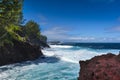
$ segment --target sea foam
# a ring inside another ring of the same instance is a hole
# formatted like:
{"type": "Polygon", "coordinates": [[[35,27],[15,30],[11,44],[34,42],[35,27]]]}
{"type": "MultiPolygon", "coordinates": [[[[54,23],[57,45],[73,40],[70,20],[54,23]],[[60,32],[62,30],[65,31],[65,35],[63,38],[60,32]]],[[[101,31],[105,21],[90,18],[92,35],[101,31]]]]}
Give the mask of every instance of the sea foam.
{"type": "MultiPolygon", "coordinates": [[[[96,52],[85,50],[78,50],[74,51],[68,50],[61,50],[55,51],[51,50],[53,51],[43,51],[44,55],[48,56],[52,56],[60,58],[60,60],[61,60],[74,63],[79,63],[79,60],[84,60],[89,59],[94,56],[98,55],[98,53],[96,52]]],[[[103,54],[105,53],[100,53],[103,54]]]]}
{"type": "Polygon", "coordinates": [[[64,45],[50,45],[51,48],[72,48],[74,46],[64,45]]]}
{"type": "Polygon", "coordinates": [[[82,48],[79,46],[60,45],[51,45],[50,44],[51,48],[42,50],[42,51],[46,58],[40,58],[34,61],[26,61],[28,62],[14,64],[2,66],[0,68],[0,80],[49,80],[77,80],[78,74],[77,76],[79,69],[79,61],[82,60],[86,60],[91,58],[95,56],[105,54],[109,52],[116,53],[118,53],[118,50],[110,49],[112,50],[104,50],[102,49],[98,50],[94,49],[82,48]]]}
{"type": "Polygon", "coordinates": [[[59,58],[60,60],[74,63],[79,63],[80,60],[86,60],[90,59],[95,56],[99,55],[106,54],[109,50],[102,51],[102,52],[98,50],[99,51],[96,50],[84,48],[80,48],[80,49],[75,50],[74,51],[75,47],[66,45],[50,45],[51,47],[51,49],[49,49],[43,50],[44,55],[49,56],[53,56],[59,58]]]}

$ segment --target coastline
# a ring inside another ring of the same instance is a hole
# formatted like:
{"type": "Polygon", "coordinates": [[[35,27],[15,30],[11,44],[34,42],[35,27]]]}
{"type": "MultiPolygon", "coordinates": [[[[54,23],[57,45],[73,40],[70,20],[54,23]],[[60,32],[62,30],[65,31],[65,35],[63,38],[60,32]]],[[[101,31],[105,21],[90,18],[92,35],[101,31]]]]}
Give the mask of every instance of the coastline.
{"type": "Polygon", "coordinates": [[[96,56],[89,60],[84,61],[80,61],[80,70],[78,80],[120,80],[120,73],[119,75],[120,69],[120,54],[116,55],[115,55],[111,53],[107,53],[109,54],[105,54],[100,56],[96,56]]]}
{"type": "MultiPolygon", "coordinates": [[[[41,47],[36,45],[31,45],[31,44],[26,42],[22,42],[14,40],[14,46],[8,44],[4,44],[6,45],[0,47],[0,66],[3,66],[4,65],[16,63],[25,61],[38,59],[39,57],[43,56],[43,54],[41,50],[41,47]]],[[[46,47],[48,48],[47,42],[46,44],[45,42],[43,48],[46,47]]]]}
{"type": "MultiPolygon", "coordinates": [[[[85,61],[90,59],[95,56],[106,54],[108,51],[113,53],[114,54],[119,51],[113,50],[105,50],[100,49],[101,51],[101,52],[95,49],[82,48],[77,46],[61,45],[50,45],[51,48],[43,49],[42,51],[45,57],[44,58],[40,57],[34,60],[27,61],[20,63],[8,65],[1,66],[0,69],[1,69],[0,74],[1,72],[0,77],[2,79],[19,79],[17,80],[23,79],[27,79],[25,80],[32,79],[30,80],[36,79],[45,80],[49,79],[54,80],[64,80],[68,79],[68,80],[72,79],[73,80],[77,80],[78,74],[80,69],[79,64],[79,60],[85,61]],[[14,74],[16,75],[11,75],[14,74]],[[25,76],[20,76],[23,75],[25,76]],[[114,52],[115,51],[117,52],[114,52]]],[[[117,53],[116,55],[118,55],[117,53]]]]}

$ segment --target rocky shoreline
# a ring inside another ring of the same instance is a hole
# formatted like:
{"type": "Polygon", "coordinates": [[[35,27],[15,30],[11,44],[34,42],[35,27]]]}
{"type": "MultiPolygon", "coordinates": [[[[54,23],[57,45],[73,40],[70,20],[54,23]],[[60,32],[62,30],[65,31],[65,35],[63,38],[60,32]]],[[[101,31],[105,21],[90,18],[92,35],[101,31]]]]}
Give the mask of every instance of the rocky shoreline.
{"type": "Polygon", "coordinates": [[[111,53],[107,53],[109,54],[98,56],[97,56],[89,60],[85,61],[80,61],[80,71],[78,80],[120,80],[120,53],[119,55],[115,55],[111,53]]]}
{"type": "MultiPolygon", "coordinates": [[[[44,54],[41,52],[41,50],[40,46],[32,45],[30,43],[17,41],[16,40],[12,42],[14,42],[14,45],[13,46],[8,44],[4,44],[6,45],[0,47],[0,66],[4,65],[9,64],[20,62],[30,60],[34,60],[38,58],[44,54]]],[[[44,46],[45,47],[47,44],[44,46]]]]}

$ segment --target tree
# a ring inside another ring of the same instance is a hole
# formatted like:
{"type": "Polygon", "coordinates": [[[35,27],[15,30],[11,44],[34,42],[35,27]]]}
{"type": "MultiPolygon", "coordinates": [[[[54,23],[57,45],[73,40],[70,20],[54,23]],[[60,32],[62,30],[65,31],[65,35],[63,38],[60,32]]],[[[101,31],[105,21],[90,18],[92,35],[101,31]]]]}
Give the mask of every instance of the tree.
{"type": "Polygon", "coordinates": [[[27,36],[31,39],[35,38],[39,38],[41,33],[40,32],[39,24],[38,24],[35,22],[31,20],[27,22],[25,26],[25,31],[27,36]]]}
{"type": "Polygon", "coordinates": [[[13,38],[14,39],[18,40],[22,40],[22,38],[18,35],[20,34],[15,33],[19,30],[21,30],[20,26],[19,28],[20,22],[22,22],[22,10],[23,0],[0,0],[0,44],[2,44],[2,46],[5,42],[10,43],[12,43],[13,38]]]}
{"type": "Polygon", "coordinates": [[[40,40],[46,43],[47,41],[47,37],[45,35],[41,35],[40,38],[40,40]]]}
{"type": "Polygon", "coordinates": [[[44,42],[46,43],[47,41],[47,37],[42,35],[41,34],[39,24],[38,24],[35,22],[31,20],[27,22],[25,26],[25,30],[26,36],[29,42],[30,42],[36,45],[40,45],[43,41],[44,42]]]}
{"type": "Polygon", "coordinates": [[[35,23],[37,22],[32,21],[32,20],[26,23],[24,28],[20,26],[24,26],[20,24],[23,22],[23,17],[22,10],[23,0],[0,0],[0,46],[3,45],[5,44],[3,43],[9,43],[13,44],[13,40],[24,41],[28,40],[37,44],[40,40],[46,42],[47,38],[46,36],[41,35],[40,28],[39,29],[39,24],[35,23]],[[25,34],[25,36],[21,36],[22,33],[22,35],[25,34]]]}
{"type": "Polygon", "coordinates": [[[22,18],[22,10],[23,0],[1,0],[0,3],[0,21],[2,21],[1,24],[5,26],[10,24],[14,24],[17,25],[22,21],[21,16],[22,18]]]}

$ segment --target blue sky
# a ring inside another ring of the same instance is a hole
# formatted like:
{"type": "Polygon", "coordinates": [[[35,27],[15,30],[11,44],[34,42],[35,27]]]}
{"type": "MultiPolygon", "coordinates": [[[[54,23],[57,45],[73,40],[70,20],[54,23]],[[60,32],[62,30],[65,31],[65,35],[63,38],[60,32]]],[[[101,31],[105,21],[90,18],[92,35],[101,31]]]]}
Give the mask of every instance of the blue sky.
{"type": "Polygon", "coordinates": [[[33,20],[39,23],[42,33],[48,37],[48,40],[52,40],[69,41],[88,42],[120,42],[120,4],[120,0],[29,0],[25,0],[23,9],[24,17],[27,21],[29,20],[33,20]]]}

